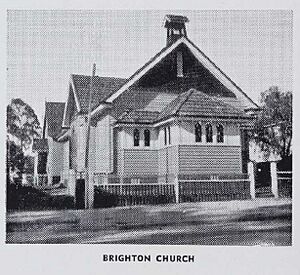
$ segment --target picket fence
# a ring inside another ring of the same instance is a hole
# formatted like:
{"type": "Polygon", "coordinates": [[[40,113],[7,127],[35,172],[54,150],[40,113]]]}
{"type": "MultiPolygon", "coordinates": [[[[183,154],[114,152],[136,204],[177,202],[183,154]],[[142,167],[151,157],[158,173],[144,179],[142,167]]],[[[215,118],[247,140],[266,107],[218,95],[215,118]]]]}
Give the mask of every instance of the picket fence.
{"type": "Polygon", "coordinates": [[[229,175],[185,175],[151,176],[121,178],[98,175],[94,176],[94,185],[108,195],[114,196],[117,204],[121,206],[128,205],[151,204],[156,204],[178,202],[216,201],[225,200],[246,199],[250,199],[250,182],[247,174],[233,174],[229,175]]]}

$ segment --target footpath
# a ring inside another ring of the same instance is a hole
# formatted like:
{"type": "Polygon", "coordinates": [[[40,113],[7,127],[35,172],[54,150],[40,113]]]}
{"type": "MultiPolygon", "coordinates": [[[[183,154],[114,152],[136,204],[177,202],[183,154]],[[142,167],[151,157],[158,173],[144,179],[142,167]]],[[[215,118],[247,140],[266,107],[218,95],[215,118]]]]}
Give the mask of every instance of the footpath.
{"type": "Polygon", "coordinates": [[[204,202],[161,205],[145,205],[126,207],[121,207],[102,209],[76,210],[44,211],[39,211],[15,212],[7,213],[7,221],[6,225],[7,233],[7,242],[12,243],[35,242],[39,243],[60,242],[64,237],[63,242],[73,242],[72,234],[74,233],[79,238],[85,234],[99,234],[99,232],[113,234],[114,232],[144,230],[154,228],[201,225],[202,226],[217,224],[260,222],[287,220],[292,220],[292,200],[288,198],[275,199],[273,198],[260,198],[260,199],[240,201],[204,202]]]}

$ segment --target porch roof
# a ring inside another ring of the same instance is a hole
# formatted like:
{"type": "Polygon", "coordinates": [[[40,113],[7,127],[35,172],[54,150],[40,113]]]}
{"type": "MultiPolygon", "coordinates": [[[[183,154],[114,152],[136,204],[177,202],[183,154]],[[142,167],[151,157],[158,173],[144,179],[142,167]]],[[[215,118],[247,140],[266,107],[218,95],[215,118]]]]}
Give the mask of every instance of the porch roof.
{"type": "Polygon", "coordinates": [[[157,123],[163,121],[164,121],[172,117],[192,117],[215,118],[225,119],[229,118],[234,119],[250,119],[252,118],[242,111],[230,105],[225,103],[218,99],[214,98],[194,89],[190,89],[189,91],[182,93],[178,96],[172,101],[160,112],[156,111],[140,110],[133,110],[126,112],[119,117],[118,123],[151,124],[157,123]]]}
{"type": "Polygon", "coordinates": [[[173,116],[185,116],[202,117],[235,118],[248,118],[248,116],[243,112],[234,107],[208,95],[202,92],[195,89],[190,89],[190,90],[181,94],[162,110],[162,111],[156,119],[157,122],[167,119],[173,116]]]}
{"type": "Polygon", "coordinates": [[[119,123],[132,123],[147,124],[151,124],[155,122],[155,120],[159,114],[159,112],[153,111],[155,112],[150,111],[140,110],[134,110],[130,112],[125,112],[118,120],[119,123]]]}

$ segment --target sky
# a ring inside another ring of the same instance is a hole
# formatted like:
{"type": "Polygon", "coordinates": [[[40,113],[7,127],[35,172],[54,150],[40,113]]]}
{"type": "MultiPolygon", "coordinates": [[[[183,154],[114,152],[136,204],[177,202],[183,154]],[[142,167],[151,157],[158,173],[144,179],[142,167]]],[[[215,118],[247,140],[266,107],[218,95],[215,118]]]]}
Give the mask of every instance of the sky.
{"type": "Polygon", "coordinates": [[[45,101],[65,101],[67,97],[68,83],[71,74],[91,74],[93,62],[97,65],[96,75],[128,78],[162,48],[166,43],[166,31],[163,27],[163,19],[166,14],[178,14],[187,16],[190,21],[187,25],[188,37],[220,68],[258,104],[260,99],[260,93],[275,85],[279,86],[283,91],[292,90],[292,12],[276,10],[256,11],[140,11],[59,11],[9,10],[7,16],[7,96],[8,100],[19,97],[32,106],[41,121],[43,117],[45,101]]]}

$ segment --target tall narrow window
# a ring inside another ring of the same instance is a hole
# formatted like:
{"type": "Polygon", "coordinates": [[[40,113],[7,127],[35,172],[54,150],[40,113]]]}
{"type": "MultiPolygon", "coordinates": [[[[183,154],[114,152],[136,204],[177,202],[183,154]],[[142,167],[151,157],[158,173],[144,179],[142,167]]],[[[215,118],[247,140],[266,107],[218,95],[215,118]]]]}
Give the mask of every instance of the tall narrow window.
{"type": "Polygon", "coordinates": [[[205,128],[206,132],[206,141],[207,143],[211,143],[213,142],[213,138],[212,125],[208,123],[207,125],[206,123],[206,130],[205,128]]]}
{"type": "Polygon", "coordinates": [[[149,147],[150,145],[150,131],[151,130],[148,129],[144,130],[144,145],[145,147],[149,147]]]}
{"type": "Polygon", "coordinates": [[[195,142],[201,142],[202,140],[202,129],[200,124],[198,123],[196,123],[195,128],[195,142]]]}
{"type": "Polygon", "coordinates": [[[140,136],[139,130],[138,129],[134,129],[134,134],[133,132],[134,136],[134,146],[139,146],[140,136]]]}
{"type": "Polygon", "coordinates": [[[217,128],[217,143],[224,143],[224,127],[222,125],[218,125],[217,128]]]}
{"type": "Polygon", "coordinates": [[[164,128],[164,142],[166,146],[167,144],[167,128],[164,128]]]}
{"type": "Polygon", "coordinates": [[[168,126],[168,136],[169,146],[171,143],[171,135],[170,126],[168,126]]]}

